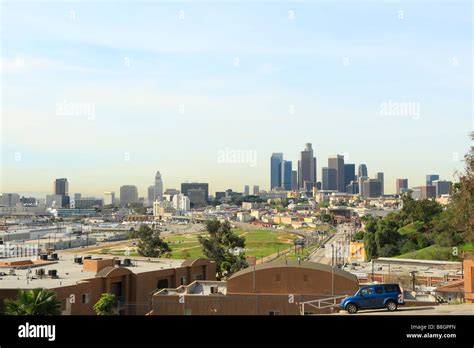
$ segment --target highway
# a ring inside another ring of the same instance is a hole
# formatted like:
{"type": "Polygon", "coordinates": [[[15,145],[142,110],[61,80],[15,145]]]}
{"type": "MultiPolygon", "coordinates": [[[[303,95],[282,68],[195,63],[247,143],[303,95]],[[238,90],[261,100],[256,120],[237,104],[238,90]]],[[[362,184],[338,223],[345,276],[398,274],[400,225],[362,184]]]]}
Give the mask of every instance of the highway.
{"type": "Polygon", "coordinates": [[[313,252],[309,259],[310,261],[330,265],[332,264],[332,249],[334,249],[334,264],[336,264],[336,254],[339,249],[339,255],[341,255],[338,259],[339,263],[344,263],[346,258],[343,251],[344,246],[347,252],[349,249],[349,236],[351,227],[346,224],[341,224],[337,226],[337,230],[335,234],[324,244],[324,247],[320,247],[313,252]],[[334,247],[330,246],[334,244],[334,247]]]}

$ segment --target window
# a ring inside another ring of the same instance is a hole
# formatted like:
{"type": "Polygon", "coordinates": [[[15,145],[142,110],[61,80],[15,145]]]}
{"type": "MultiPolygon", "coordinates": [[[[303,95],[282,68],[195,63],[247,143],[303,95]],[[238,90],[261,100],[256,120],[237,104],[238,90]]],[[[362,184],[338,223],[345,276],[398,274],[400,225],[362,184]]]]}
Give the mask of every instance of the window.
{"type": "Polygon", "coordinates": [[[82,304],[88,304],[90,301],[90,293],[85,293],[87,294],[83,294],[82,297],[82,304]]]}
{"type": "Polygon", "coordinates": [[[181,277],[180,281],[180,285],[186,285],[186,281],[187,281],[186,277],[181,277]]]}
{"type": "Polygon", "coordinates": [[[275,276],[275,281],[280,281],[281,279],[281,274],[277,273],[275,276]]]}
{"type": "Polygon", "coordinates": [[[399,289],[397,285],[396,284],[392,284],[390,285],[386,285],[384,286],[385,290],[385,292],[399,292],[399,289]]]}
{"type": "Polygon", "coordinates": [[[360,293],[361,296],[367,296],[373,294],[373,288],[365,288],[361,290],[360,293]]]}
{"type": "Polygon", "coordinates": [[[157,285],[157,289],[169,288],[168,287],[168,279],[160,279],[159,281],[158,279],[157,285]]]}
{"type": "Polygon", "coordinates": [[[275,316],[280,314],[280,311],[279,311],[273,310],[275,311],[269,311],[269,315],[271,316],[275,316]]]}
{"type": "Polygon", "coordinates": [[[203,275],[202,274],[198,274],[194,276],[194,279],[197,280],[203,280],[203,275]]]}
{"type": "Polygon", "coordinates": [[[303,278],[304,278],[304,282],[308,282],[309,280],[309,279],[308,275],[305,274],[303,278]]]}
{"type": "Polygon", "coordinates": [[[374,290],[375,288],[375,293],[378,294],[382,294],[383,292],[383,288],[381,287],[375,287],[374,290]]]}

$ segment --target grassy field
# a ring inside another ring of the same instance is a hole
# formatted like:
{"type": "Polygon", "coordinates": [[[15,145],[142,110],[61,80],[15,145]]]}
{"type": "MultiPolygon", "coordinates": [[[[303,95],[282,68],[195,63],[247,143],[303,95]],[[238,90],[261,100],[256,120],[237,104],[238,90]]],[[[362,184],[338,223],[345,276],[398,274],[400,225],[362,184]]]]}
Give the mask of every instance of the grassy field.
{"type": "MultiPolygon", "coordinates": [[[[247,251],[244,253],[248,256],[253,256],[257,258],[261,258],[285,250],[294,245],[293,242],[296,236],[290,233],[276,230],[244,229],[237,228],[232,231],[239,235],[245,237],[247,251]]],[[[164,237],[164,240],[169,243],[171,250],[170,258],[177,259],[185,259],[191,257],[198,257],[203,256],[202,248],[198,241],[198,234],[183,234],[181,235],[173,235],[164,237]]],[[[123,245],[115,248],[104,248],[96,251],[99,253],[123,256],[126,250],[123,245]]],[[[135,246],[128,249],[130,256],[138,256],[135,246]]],[[[204,236],[207,234],[200,234],[204,236]]]]}
{"type": "MultiPolygon", "coordinates": [[[[453,249],[450,247],[443,247],[436,245],[431,245],[431,246],[415,251],[401,255],[395,257],[398,258],[409,258],[414,259],[437,260],[460,260],[452,255],[453,249]]],[[[457,248],[459,253],[473,251],[474,247],[473,243],[466,243],[457,248]]]]}
{"type": "MultiPolygon", "coordinates": [[[[259,258],[271,255],[279,251],[287,249],[293,245],[293,241],[296,237],[292,234],[280,231],[262,230],[243,230],[238,228],[233,230],[237,234],[245,237],[247,251],[244,253],[248,256],[254,256],[259,258]]],[[[172,250],[170,258],[183,259],[190,257],[196,257],[203,256],[201,247],[198,241],[196,233],[192,235],[179,235],[166,237],[165,239],[169,244],[172,250]]]]}

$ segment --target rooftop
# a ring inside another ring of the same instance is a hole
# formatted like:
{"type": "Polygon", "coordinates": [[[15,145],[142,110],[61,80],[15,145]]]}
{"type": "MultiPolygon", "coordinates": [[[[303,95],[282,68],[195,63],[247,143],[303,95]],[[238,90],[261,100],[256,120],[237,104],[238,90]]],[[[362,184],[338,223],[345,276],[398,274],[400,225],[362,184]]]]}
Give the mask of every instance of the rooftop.
{"type": "MultiPolygon", "coordinates": [[[[59,260],[55,260],[42,261],[35,257],[22,257],[16,258],[0,259],[0,289],[13,289],[54,288],[73,285],[81,281],[101,276],[99,272],[97,272],[85,269],[83,264],[75,263],[75,254],[62,253],[58,253],[59,260]],[[57,277],[51,277],[47,275],[49,270],[57,270],[57,277]],[[36,274],[37,269],[44,269],[45,275],[41,277],[36,274]]],[[[129,257],[132,263],[127,269],[136,274],[150,272],[165,269],[180,268],[185,260],[171,259],[154,259],[133,257],[129,257]]],[[[114,259],[123,261],[126,257],[104,257],[104,255],[96,255],[90,254],[91,258],[96,260],[100,259],[105,260],[114,259]]]]}

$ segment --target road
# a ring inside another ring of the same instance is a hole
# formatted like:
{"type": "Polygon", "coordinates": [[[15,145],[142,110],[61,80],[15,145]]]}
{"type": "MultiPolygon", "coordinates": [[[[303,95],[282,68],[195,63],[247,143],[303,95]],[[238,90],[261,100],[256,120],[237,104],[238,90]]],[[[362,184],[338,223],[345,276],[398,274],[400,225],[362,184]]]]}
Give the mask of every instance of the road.
{"type": "Polygon", "coordinates": [[[391,315],[389,316],[398,315],[444,315],[474,315],[474,304],[459,304],[457,305],[440,305],[428,306],[410,307],[400,306],[398,310],[394,312],[390,312],[385,309],[364,310],[356,313],[358,314],[350,314],[345,311],[341,311],[332,315],[391,315]]]}
{"type": "Polygon", "coordinates": [[[330,265],[332,264],[332,244],[334,247],[334,264],[336,264],[336,257],[338,249],[339,253],[338,263],[344,263],[345,259],[343,250],[345,245],[348,251],[350,227],[345,224],[341,224],[337,226],[337,230],[335,234],[324,244],[324,247],[317,248],[315,251],[310,257],[310,261],[330,265]]]}

